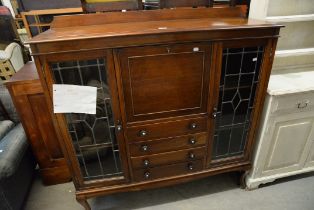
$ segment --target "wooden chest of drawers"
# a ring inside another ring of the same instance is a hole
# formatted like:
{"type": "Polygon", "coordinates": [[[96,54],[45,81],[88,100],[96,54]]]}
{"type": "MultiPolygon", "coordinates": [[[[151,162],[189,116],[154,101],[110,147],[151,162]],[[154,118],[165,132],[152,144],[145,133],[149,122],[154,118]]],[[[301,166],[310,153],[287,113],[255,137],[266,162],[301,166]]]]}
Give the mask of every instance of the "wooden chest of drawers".
{"type": "Polygon", "coordinates": [[[72,113],[54,114],[55,126],[63,144],[77,191],[77,199],[86,209],[90,208],[86,200],[91,197],[124,191],[145,189],[165,186],[230,171],[245,171],[251,167],[250,159],[255,133],[264,99],[279,31],[281,26],[257,21],[235,18],[237,8],[231,8],[233,16],[222,9],[200,8],[188,9],[144,11],[56,17],[52,25],[52,29],[32,39],[30,43],[49,104],[49,110],[53,112],[52,84],[65,85],[93,86],[97,88],[96,115],[72,113]],[[216,19],[220,12],[226,14],[229,19],[216,19]]]}

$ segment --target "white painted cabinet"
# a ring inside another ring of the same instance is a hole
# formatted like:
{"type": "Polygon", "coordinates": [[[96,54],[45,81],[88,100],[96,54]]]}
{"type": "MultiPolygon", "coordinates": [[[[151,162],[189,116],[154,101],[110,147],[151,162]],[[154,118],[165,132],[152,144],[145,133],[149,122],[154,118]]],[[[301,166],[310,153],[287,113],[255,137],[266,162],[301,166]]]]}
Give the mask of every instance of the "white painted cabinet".
{"type": "Polygon", "coordinates": [[[304,76],[309,80],[313,80],[312,83],[302,80],[302,82],[296,80],[304,78],[303,73],[289,74],[283,76],[281,75],[271,76],[265,107],[261,124],[257,138],[257,142],[254,154],[253,167],[251,171],[246,177],[246,184],[248,189],[252,189],[256,188],[261,184],[273,181],[279,178],[311,171],[314,171],[314,91],[312,91],[311,86],[314,86],[314,72],[311,72],[304,76]]]}
{"type": "Polygon", "coordinates": [[[306,163],[305,167],[308,168],[314,167],[314,142],[313,140],[311,148],[310,153],[306,161],[306,163]]]}

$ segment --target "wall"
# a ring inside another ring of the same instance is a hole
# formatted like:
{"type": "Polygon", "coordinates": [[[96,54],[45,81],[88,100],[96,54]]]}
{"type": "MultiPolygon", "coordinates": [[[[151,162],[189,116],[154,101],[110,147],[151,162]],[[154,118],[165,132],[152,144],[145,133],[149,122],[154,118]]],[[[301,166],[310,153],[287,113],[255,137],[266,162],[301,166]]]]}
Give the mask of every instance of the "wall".
{"type": "Polygon", "coordinates": [[[313,36],[314,32],[314,4],[313,0],[252,0],[250,10],[250,18],[265,20],[272,22],[282,23],[286,27],[281,30],[281,37],[279,40],[272,74],[294,72],[314,70],[314,40],[313,36]]]}

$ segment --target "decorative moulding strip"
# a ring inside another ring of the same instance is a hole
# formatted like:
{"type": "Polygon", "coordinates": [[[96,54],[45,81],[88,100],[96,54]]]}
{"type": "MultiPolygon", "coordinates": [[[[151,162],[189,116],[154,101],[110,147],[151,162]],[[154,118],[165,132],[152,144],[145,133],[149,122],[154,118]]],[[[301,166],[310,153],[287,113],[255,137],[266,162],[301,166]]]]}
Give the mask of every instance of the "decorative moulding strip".
{"type": "Polygon", "coordinates": [[[300,49],[284,50],[280,50],[276,51],[276,55],[274,56],[279,57],[286,57],[291,56],[308,55],[314,55],[314,48],[304,48],[300,49]]]}
{"type": "Polygon", "coordinates": [[[314,71],[314,59],[312,62],[311,58],[314,57],[314,48],[306,48],[302,49],[282,50],[276,51],[275,60],[273,67],[273,72],[280,73],[300,72],[303,71],[314,71]],[[277,59],[281,60],[277,63],[277,59]]]}
{"type": "Polygon", "coordinates": [[[272,70],[273,72],[280,73],[292,73],[299,72],[310,71],[314,71],[314,62],[313,64],[301,65],[295,65],[279,66],[274,66],[272,70]]]}
{"type": "Polygon", "coordinates": [[[313,21],[314,19],[314,14],[308,14],[304,15],[298,15],[282,16],[274,16],[266,17],[266,20],[272,22],[292,22],[309,21],[313,21]]]}

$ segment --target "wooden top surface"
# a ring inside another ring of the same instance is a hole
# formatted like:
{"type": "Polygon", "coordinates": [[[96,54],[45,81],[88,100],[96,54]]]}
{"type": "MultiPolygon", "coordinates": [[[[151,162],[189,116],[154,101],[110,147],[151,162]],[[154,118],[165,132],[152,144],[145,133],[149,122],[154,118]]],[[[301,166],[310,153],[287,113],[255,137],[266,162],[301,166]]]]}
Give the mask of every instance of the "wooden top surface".
{"type": "Polygon", "coordinates": [[[82,13],[83,11],[81,7],[77,8],[68,8],[52,9],[36,10],[31,10],[27,12],[22,12],[22,14],[27,15],[41,15],[54,14],[58,14],[75,13],[82,13]]]}
{"type": "Polygon", "coordinates": [[[39,80],[39,79],[36,67],[34,62],[31,61],[27,63],[16,73],[6,82],[6,85],[8,85],[19,82],[31,81],[34,82],[34,80],[40,81],[39,80]]]}
{"type": "Polygon", "coordinates": [[[114,12],[98,14],[63,16],[56,17],[50,30],[40,34],[29,41],[30,44],[50,42],[76,40],[85,39],[140,35],[155,34],[183,32],[194,31],[202,31],[223,30],[253,28],[263,28],[282,27],[281,25],[271,24],[264,21],[250,20],[239,17],[241,12],[238,8],[232,9],[222,8],[218,11],[217,8],[198,8],[196,9],[174,9],[143,11],[132,11],[123,13],[119,12],[114,12]],[[222,14],[225,18],[219,18],[222,14]]]}

